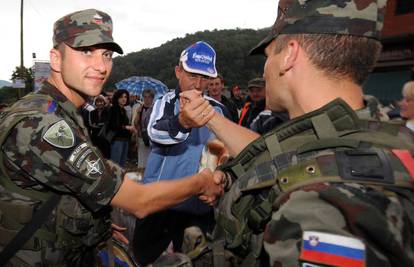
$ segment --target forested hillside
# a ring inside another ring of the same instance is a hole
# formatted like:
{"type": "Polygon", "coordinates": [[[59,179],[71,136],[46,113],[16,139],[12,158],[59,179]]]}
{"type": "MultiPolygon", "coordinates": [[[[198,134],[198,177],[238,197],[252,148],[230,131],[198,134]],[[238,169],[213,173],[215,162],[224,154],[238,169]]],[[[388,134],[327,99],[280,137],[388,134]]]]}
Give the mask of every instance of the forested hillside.
{"type": "Polygon", "coordinates": [[[257,30],[245,29],[234,29],[232,30],[218,30],[198,32],[194,34],[189,34],[182,38],[176,38],[156,48],[143,50],[114,58],[114,65],[113,70],[106,87],[113,87],[115,83],[125,78],[136,75],[139,76],[150,76],[163,81],[170,88],[175,88],[176,84],[176,79],[174,73],[174,68],[178,62],[179,56],[182,50],[190,44],[200,40],[206,41],[212,45],[216,51],[217,55],[217,60],[216,64],[219,72],[225,77],[226,86],[231,86],[237,84],[245,88],[248,80],[255,77],[262,75],[265,58],[262,56],[248,56],[248,51],[267,35],[268,29],[257,30]]]}

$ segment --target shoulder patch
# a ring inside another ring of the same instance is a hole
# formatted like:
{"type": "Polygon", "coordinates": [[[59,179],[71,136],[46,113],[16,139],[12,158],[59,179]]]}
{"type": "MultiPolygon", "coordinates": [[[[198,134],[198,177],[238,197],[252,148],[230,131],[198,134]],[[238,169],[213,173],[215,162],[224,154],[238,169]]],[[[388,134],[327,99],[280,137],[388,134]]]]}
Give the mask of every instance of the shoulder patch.
{"type": "Polygon", "coordinates": [[[340,267],[365,267],[365,244],[360,240],[356,238],[339,235],[313,231],[304,231],[302,241],[302,247],[300,257],[301,260],[325,265],[340,267]]]}
{"type": "Polygon", "coordinates": [[[95,152],[87,143],[83,143],[77,146],[69,157],[68,162],[73,167],[80,173],[91,179],[95,179],[103,174],[105,170],[104,164],[99,154],[95,153],[95,152]]]}
{"type": "Polygon", "coordinates": [[[71,128],[70,127],[65,120],[60,120],[52,125],[46,132],[43,136],[43,139],[53,146],[60,148],[69,148],[73,147],[75,142],[75,138],[71,128]]]}

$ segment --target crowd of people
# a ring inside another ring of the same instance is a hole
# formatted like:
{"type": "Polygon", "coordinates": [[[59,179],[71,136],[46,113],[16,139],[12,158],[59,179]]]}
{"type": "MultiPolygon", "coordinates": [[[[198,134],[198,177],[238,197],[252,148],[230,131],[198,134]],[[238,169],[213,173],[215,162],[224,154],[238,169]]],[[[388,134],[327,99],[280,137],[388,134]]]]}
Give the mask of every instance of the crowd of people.
{"type": "Polygon", "coordinates": [[[208,42],[198,41],[184,48],[174,69],[177,82],[176,88],[156,100],[150,87],[139,96],[131,95],[124,89],[101,91],[111,71],[113,52],[123,54],[122,48],[112,38],[112,20],[108,14],[94,9],[81,10],[57,19],[53,29],[53,47],[50,52],[51,74],[40,90],[25,97],[0,114],[0,126],[3,130],[0,136],[0,266],[302,266],[414,266],[414,120],[414,81],[407,82],[402,89],[403,98],[395,108],[386,110],[374,97],[363,95],[362,85],[375,64],[381,50],[378,39],[384,16],[384,1],[369,0],[335,1],[308,0],[280,0],[277,18],[269,34],[249,53],[266,55],[263,77],[252,77],[244,91],[238,84],[226,89],[225,79],[216,67],[217,54],[208,42]],[[111,220],[112,209],[128,213],[134,221],[132,234],[124,236],[125,226],[111,220]],[[143,168],[142,179],[134,180],[129,175],[125,165],[134,160],[136,169],[143,168]],[[128,256],[123,257],[117,246],[128,256]]]}

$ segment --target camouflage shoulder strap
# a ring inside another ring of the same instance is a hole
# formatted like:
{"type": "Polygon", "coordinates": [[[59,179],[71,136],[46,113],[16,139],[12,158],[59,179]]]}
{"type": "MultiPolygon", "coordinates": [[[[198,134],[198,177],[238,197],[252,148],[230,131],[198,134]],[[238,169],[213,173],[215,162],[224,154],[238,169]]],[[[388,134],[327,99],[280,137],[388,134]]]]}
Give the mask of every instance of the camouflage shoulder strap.
{"type": "Polygon", "coordinates": [[[339,99],[329,104],[324,108],[307,114],[297,119],[288,122],[260,137],[249,145],[235,158],[231,161],[219,167],[222,170],[228,173],[235,179],[243,176],[247,171],[263,162],[270,161],[276,157],[284,153],[294,151],[300,154],[307,152],[340,147],[354,149],[362,145],[368,146],[368,144],[386,148],[393,148],[406,149],[413,153],[414,151],[414,134],[398,123],[389,123],[371,120],[365,120],[359,119],[353,110],[342,99],[339,99]]]}
{"type": "Polygon", "coordinates": [[[259,264],[258,260],[262,246],[261,237],[264,227],[270,218],[273,206],[283,194],[307,183],[313,183],[322,181],[333,182],[354,182],[407,187],[414,188],[410,176],[402,165],[392,153],[392,149],[404,149],[414,152],[414,135],[400,125],[359,119],[346,103],[341,100],[337,100],[321,110],[315,111],[285,124],[264,135],[249,145],[232,161],[219,167],[233,178],[234,182],[216,212],[218,226],[216,230],[217,238],[226,240],[226,247],[236,254],[244,258],[244,262],[259,264]],[[352,165],[358,175],[352,175],[352,165]],[[364,161],[364,166],[357,165],[364,161]]]}

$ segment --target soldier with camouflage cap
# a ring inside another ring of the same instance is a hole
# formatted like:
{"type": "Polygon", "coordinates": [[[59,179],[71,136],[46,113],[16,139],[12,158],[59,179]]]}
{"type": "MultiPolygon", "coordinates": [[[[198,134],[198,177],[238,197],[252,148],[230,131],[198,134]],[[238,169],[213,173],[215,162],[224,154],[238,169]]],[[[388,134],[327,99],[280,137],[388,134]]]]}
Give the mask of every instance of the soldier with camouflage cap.
{"type": "MultiPolygon", "coordinates": [[[[253,54],[264,53],[267,58],[264,68],[264,77],[266,81],[266,101],[271,109],[281,106],[288,110],[291,121],[262,136],[258,136],[216,115],[207,124],[227,146],[235,159],[221,169],[234,181],[217,209],[217,232],[216,239],[236,256],[237,262],[245,266],[398,266],[414,266],[414,219],[412,215],[414,208],[414,135],[404,126],[374,120],[370,115],[376,113],[367,110],[363,100],[362,84],[377,60],[381,47],[378,37],[382,26],[386,0],[280,0],[277,19],[269,35],[252,50],[253,54]]],[[[187,98],[194,99],[196,95],[188,93],[187,98]]]]}
{"type": "Polygon", "coordinates": [[[120,46],[114,42],[112,35],[112,22],[109,14],[93,9],[88,9],[72,13],[58,20],[54,27],[53,48],[50,52],[51,73],[47,81],[38,93],[30,94],[16,103],[12,107],[1,114],[0,157],[0,265],[13,266],[96,266],[96,248],[98,244],[111,238],[110,206],[119,207],[139,217],[179,203],[194,195],[201,195],[206,202],[211,203],[222,191],[219,182],[208,169],[187,178],[173,181],[144,185],[135,183],[125,176],[125,170],[114,163],[102,157],[101,153],[93,146],[80,114],[79,109],[87,97],[99,95],[112,69],[112,55],[114,51],[119,53],[123,52],[120,46]]]}

